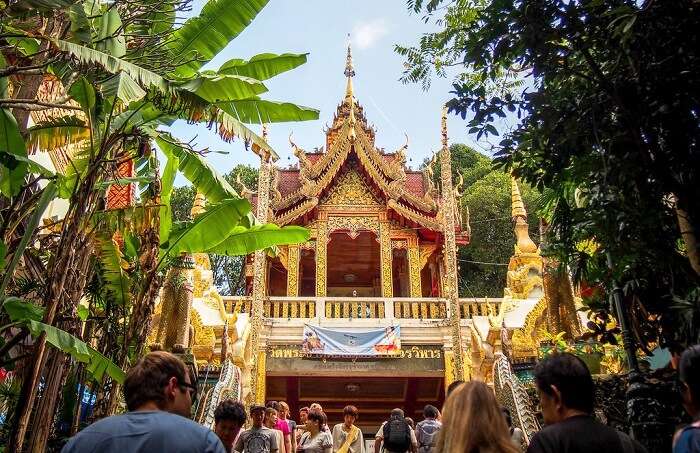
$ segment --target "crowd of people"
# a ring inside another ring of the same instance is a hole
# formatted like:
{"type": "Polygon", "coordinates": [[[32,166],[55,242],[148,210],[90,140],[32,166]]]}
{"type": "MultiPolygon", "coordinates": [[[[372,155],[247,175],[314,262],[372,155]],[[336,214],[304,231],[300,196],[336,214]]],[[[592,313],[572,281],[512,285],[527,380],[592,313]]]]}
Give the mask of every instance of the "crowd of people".
{"type": "MultiPolygon", "coordinates": [[[[351,404],[343,408],[343,421],[331,427],[321,405],[317,403],[300,409],[298,423],[291,419],[290,408],[285,402],[270,401],[265,405],[252,405],[249,409],[249,427],[245,429],[248,417],[242,403],[232,400],[221,401],[215,412],[215,424],[213,432],[189,419],[197,388],[188,374],[186,366],[174,355],[160,351],[147,354],[127,374],[124,391],[128,413],[101,419],[80,432],[65,445],[63,453],[187,452],[224,453],[367,453],[363,433],[356,423],[360,411],[351,404]]],[[[477,381],[458,381],[450,384],[442,410],[427,404],[423,410],[423,419],[416,423],[399,408],[393,409],[374,436],[374,453],[573,453],[645,453],[644,447],[626,434],[601,423],[593,416],[594,382],[584,361],[571,354],[555,354],[539,362],[534,371],[545,427],[528,440],[523,431],[513,425],[510,410],[498,405],[493,392],[485,383],[477,381]]],[[[700,453],[700,345],[685,350],[680,359],[679,372],[684,406],[694,422],[676,432],[673,453],[700,453]]]]}

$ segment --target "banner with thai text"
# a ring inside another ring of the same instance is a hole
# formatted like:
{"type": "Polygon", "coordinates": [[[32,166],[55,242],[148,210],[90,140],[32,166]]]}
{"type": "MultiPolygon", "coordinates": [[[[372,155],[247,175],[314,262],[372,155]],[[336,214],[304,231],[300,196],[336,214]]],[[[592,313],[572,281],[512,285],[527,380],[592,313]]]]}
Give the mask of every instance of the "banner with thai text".
{"type": "Polygon", "coordinates": [[[309,325],[304,325],[302,351],[310,355],[333,356],[360,357],[383,356],[396,356],[401,352],[400,332],[400,326],[389,326],[385,328],[362,331],[354,331],[330,329],[309,325]]]}

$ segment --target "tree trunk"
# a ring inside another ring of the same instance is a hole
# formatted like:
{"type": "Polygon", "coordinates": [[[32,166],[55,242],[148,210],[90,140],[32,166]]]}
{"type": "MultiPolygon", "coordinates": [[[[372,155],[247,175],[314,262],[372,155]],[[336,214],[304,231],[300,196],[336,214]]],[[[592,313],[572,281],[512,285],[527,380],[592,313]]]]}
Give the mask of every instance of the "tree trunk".
{"type": "MultiPolygon", "coordinates": [[[[62,394],[61,390],[64,385],[69,369],[69,356],[60,351],[54,350],[45,374],[47,377],[45,389],[41,398],[38,403],[34,418],[35,424],[30,436],[29,449],[32,453],[40,453],[45,451],[47,442],[52,432],[54,416],[57,409],[57,404],[62,394]]],[[[75,259],[76,267],[70,271],[72,287],[70,292],[65,286],[64,291],[69,296],[63,301],[69,305],[64,307],[68,321],[58,322],[56,326],[74,335],[78,333],[79,323],[75,317],[76,307],[82,295],[87,279],[92,247],[82,247],[75,259]]]]}
{"type": "MultiPolygon", "coordinates": [[[[71,199],[69,209],[64,221],[56,256],[49,268],[54,270],[47,280],[47,289],[44,299],[45,311],[43,323],[53,325],[58,311],[64,307],[71,307],[73,311],[79,302],[85,283],[84,272],[80,272],[86,264],[91,252],[89,241],[85,234],[86,222],[93,214],[97,204],[97,192],[93,188],[103,173],[102,166],[92,163],[102,160],[104,153],[103,149],[92,159],[90,170],[71,199]]],[[[16,412],[16,420],[13,424],[7,451],[21,451],[35,401],[41,373],[45,361],[46,345],[46,335],[42,333],[36,341],[32,359],[20,395],[16,412]]]]}

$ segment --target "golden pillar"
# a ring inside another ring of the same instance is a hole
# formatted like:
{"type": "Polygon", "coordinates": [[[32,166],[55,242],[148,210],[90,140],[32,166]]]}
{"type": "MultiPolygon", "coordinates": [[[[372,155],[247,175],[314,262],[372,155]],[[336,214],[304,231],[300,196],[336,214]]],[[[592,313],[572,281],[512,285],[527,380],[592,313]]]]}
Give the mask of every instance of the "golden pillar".
{"type": "Polygon", "coordinates": [[[445,220],[444,225],[444,267],[445,273],[443,277],[444,296],[448,301],[450,308],[450,322],[452,337],[452,349],[454,353],[454,373],[455,379],[464,379],[463,350],[460,323],[460,315],[458,295],[456,254],[457,248],[455,234],[455,204],[452,180],[451,155],[448,142],[447,127],[447,108],[443,107],[441,123],[442,145],[440,153],[442,193],[442,208],[445,220]]]}
{"type": "Polygon", "coordinates": [[[299,268],[300,250],[298,244],[289,245],[288,251],[287,268],[287,297],[298,297],[299,275],[299,268]]]}
{"type": "Polygon", "coordinates": [[[381,275],[382,297],[393,297],[393,285],[392,262],[393,254],[390,233],[390,226],[389,222],[385,221],[380,223],[380,245],[381,267],[381,275]]]}
{"type": "MultiPolygon", "coordinates": [[[[260,336],[263,326],[264,306],[266,279],[266,256],[264,250],[259,250],[254,253],[253,271],[252,307],[251,314],[251,334],[250,339],[253,350],[253,361],[251,369],[250,396],[256,400],[251,402],[264,403],[265,362],[264,357],[265,351],[260,351],[260,336]],[[262,381],[262,389],[259,388],[262,381]]],[[[271,164],[269,155],[262,154],[259,172],[258,188],[257,211],[256,215],[258,223],[267,223],[268,219],[271,164]]]]}
{"type": "Polygon", "coordinates": [[[326,281],[327,275],[327,255],[328,233],[328,225],[327,220],[319,220],[317,228],[316,248],[316,252],[315,256],[316,260],[316,297],[325,297],[327,294],[327,285],[326,281]]]}
{"type": "Polygon", "coordinates": [[[420,251],[417,241],[409,241],[408,249],[407,253],[408,259],[410,290],[410,297],[417,298],[422,297],[421,280],[420,251]]]}

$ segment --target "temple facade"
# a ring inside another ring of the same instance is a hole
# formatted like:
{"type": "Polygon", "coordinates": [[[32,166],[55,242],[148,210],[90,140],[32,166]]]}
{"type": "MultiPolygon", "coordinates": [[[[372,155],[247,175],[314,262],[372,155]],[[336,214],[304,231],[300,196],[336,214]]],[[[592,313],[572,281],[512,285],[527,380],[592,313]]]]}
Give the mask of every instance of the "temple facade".
{"type": "MultiPolygon", "coordinates": [[[[420,173],[407,168],[408,141],[394,152],[386,152],[375,144],[376,134],[353,90],[355,72],[349,47],[345,66],[346,90],[329,126],[325,130],[325,146],[309,153],[289,140],[298,164],[278,169],[270,156],[261,156],[258,188],[239,187],[252,202],[258,222],[305,226],[311,233],[307,243],[279,247],[275,257],[262,251],[245,258],[246,295],[238,297],[223,297],[214,289],[207,256],[195,256],[190,274],[191,309],[179,337],[186,338],[202,377],[211,383],[200,406],[199,420],[210,422],[216,402],[226,394],[249,403],[280,399],[289,402],[293,412],[313,402],[321,403],[332,422],[342,420],[342,407],[350,402],[361,408],[360,426],[369,432],[375,429],[393,407],[404,407],[407,414],[415,417],[425,404],[442,404],[446,386],[456,379],[481,379],[493,384],[503,403],[512,407],[517,425],[529,432],[536,430],[536,421],[517,405],[526,398],[511,369],[531,367],[555,313],[570,313],[573,307],[547,297],[543,280],[543,261],[527,230],[527,212],[514,179],[512,185],[514,247],[502,298],[459,298],[457,290],[457,248],[469,246],[470,234],[466,208],[459,205],[461,184],[453,185],[446,116],[443,110],[442,127],[435,135],[442,149],[420,173]],[[350,334],[380,329],[400,333],[400,347],[387,356],[321,356],[310,354],[303,337],[310,326],[350,334]],[[439,164],[440,180],[433,177],[439,164]]],[[[169,305],[165,299],[158,308],[157,319],[169,305]]],[[[162,342],[154,332],[153,342],[162,342]]]]}

